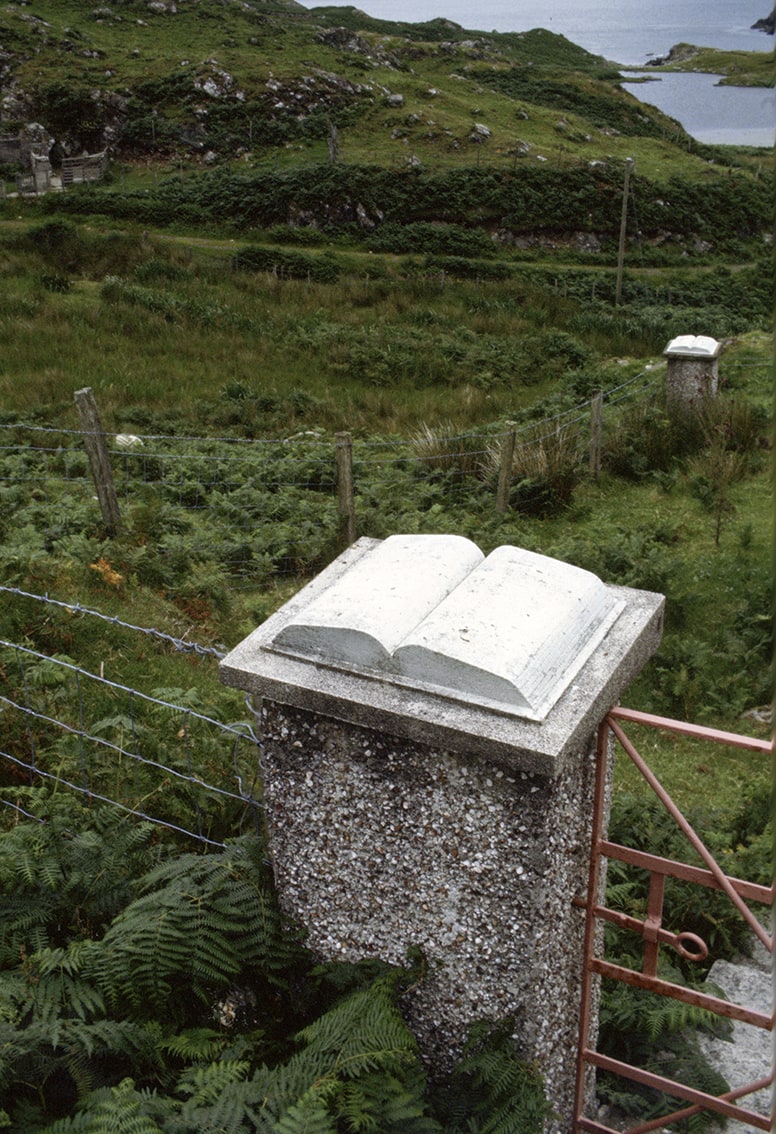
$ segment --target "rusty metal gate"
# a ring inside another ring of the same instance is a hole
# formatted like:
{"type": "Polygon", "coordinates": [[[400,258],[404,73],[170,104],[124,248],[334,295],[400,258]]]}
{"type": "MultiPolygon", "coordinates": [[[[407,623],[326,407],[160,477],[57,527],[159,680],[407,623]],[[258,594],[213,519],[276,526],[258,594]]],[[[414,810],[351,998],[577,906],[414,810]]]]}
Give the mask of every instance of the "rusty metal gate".
{"type": "Polygon", "coordinates": [[[775,889],[728,877],[644,761],[623,730],[625,721],[656,728],[680,735],[771,755],[771,745],[767,741],[723,732],[617,707],[603,721],[598,734],[595,809],[586,913],[585,949],[574,1133],[619,1134],[584,1113],[594,1069],[602,1069],[639,1084],[661,1091],[685,1104],[670,1114],[630,1127],[627,1134],[645,1134],[706,1111],[760,1130],[772,1130],[772,1119],[745,1107],[746,1096],[773,1085],[774,1074],[717,1097],[596,1052],[591,1045],[590,1030],[595,979],[605,977],[706,1009],[715,1014],[772,1032],[774,1017],[658,977],[658,956],[661,945],[672,947],[686,960],[703,960],[709,954],[705,942],[694,933],[672,932],[662,925],[663,897],[667,878],[675,878],[725,893],[749,927],[772,956],[773,938],[750,909],[748,902],[772,907],[775,889]],[[623,847],[604,838],[608,752],[613,739],[622,747],[704,863],[704,868],[623,847]],[[606,907],[602,894],[603,859],[612,859],[641,868],[649,873],[647,912],[643,921],[606,907]],[[643,963],[640,971],[605,960],[600,924],[607,921],[637,933],[643,939],[643,963]]]}

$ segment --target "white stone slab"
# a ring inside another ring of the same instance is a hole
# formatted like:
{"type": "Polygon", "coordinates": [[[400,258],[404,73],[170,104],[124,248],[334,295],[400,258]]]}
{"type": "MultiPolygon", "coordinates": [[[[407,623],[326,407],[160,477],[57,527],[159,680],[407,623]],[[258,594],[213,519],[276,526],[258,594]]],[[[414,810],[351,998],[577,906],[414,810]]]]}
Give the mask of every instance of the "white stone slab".
{"type": "MultiPolygon", "coordinates": [[[[757,1082],[770,1074],[774,1063],[774,1039],[771,1033],[740,1021],[733,1021],[731,1036],[727,1039],[699,1033],[698,1038],[701,1049],[708,1060],[723,1076],[733,1089],[757,1082]]],[[[736,964],[718,959],[710,969],[708,979],[714,986],[718,986],[730,1001],[770,1016],[774,1010],[774,984],[772,972],[744,964],[736,964]]],[[[771,1116],[773,1100],[771,1089],[766,1089],[740,1098],[740,1105],[764,1116],[771,1116]]],[[[753,1128],[747,1124],[729,1121],[724,1129],[729,1134],[750,1132],[753,1128]]]]}
{"type": "Polygon", "coordinates": [[[541,721],[623,610],[623,604],[593,573],[520,548],[500,547],[484,560],[479,548],[459,536],[392,536],[363,557],[281,629],[271,642],[274,649],[351,671],[375,671],[388,680],[511,712],[541,721]]]}
{"type": "Polygon", "coordinates": [[[715,358],[719,353],[722,344],[710,336],[680,335],[670,341],[664,352],[665,356],[675,356],[705,358],[715,358]]]}

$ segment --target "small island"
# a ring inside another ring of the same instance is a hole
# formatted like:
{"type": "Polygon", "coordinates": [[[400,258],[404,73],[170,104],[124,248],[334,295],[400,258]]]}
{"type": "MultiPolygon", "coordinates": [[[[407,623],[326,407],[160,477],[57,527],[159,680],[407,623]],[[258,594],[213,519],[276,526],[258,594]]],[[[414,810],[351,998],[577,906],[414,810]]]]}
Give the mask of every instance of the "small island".
{"type": "Polygon", "coordinates": [[[646,67],[651,71],[706,73],[721,76],[719,85],[730,85],[746,87],[769,87],[773,85],[773,65],[771,53],[761,51],[726,50],[696,46],[682,42],[672,46],[668,53],[648,61],[646,67]]]}

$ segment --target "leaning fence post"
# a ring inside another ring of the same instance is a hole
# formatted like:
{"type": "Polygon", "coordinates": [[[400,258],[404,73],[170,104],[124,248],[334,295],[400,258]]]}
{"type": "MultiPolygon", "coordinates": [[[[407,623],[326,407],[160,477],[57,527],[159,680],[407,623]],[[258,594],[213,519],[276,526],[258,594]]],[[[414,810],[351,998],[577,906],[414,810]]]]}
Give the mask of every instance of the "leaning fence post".
{"type": "Polygon", "coordinates": [[[496,500],[496,512],[507,512],[510,491],[516,435],[515,431],[511,431],[504,436],[501,447],[500,464],[496,500]]]}
{"type": "Polygon", "coordinates": [[[96,403],[92,389],[87,387],[75,392],[74,397],[78,410],[85,447],[88,455],[104,523],[111,534],[121,526],[120,512],[114,485],[109,456],[96,403]]]}
{"type": "Polygon", "coordinates": [[[338,510],[340,521],[340,540],[345,546],[349,546],[356,540],[356,529],[352,451],[352,439],[350,434],[346,432],[339,432],[335,434],[336,450],[338,510]]]}
{"type": "Polygon", "coordinates": [[[590,443],[589,466],[590,475],[595,481],[599,477],[601,466],[602,432],[602,419],[603,393],[599,389],[593,396],[591,403],[590,443]]]}

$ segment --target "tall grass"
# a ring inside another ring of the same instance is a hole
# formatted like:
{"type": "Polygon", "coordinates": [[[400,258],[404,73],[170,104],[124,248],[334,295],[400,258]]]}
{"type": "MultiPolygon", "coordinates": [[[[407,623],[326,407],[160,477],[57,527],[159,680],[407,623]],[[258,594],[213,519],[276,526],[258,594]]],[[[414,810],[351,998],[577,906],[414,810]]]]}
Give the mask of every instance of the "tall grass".
{"type": "Polygon", "coordinates": [[[0,244],[0,275],[6,283],[0,303],[0,400],[3,409],[57,418],[72,410],[72,391],[85,384],[93,386],[110,428],[142,413],[154,415],[154,429],[164,432],[165,424],[272,436],[301,426],[410,434],[422,422],[449,422],[457,434],[516,417],[552,392],[558,409],[580,402],[598,385],[613,384],[604,360],[622,352],[635,359],[653,356],[665,346],[664,323],[635,302],[616,312],[586,301],[587,285],[568,273],[570,295],[560,294],[555,273],[517,272],[498,282],[459,278],[427,269],[419,257],[366,254],[353,245],[326,254],[336,257],[341,276],[335,284],[282,278],[270,272],[231,271],[233,245],[222,241],[146,238],[139,232],[102,233],[58,220],[12,230],[0,244]],[[243,391],[239,408],[223,390],[238,387],[243,391]]]}
{"type": "Polygon", "coordinates": [[[541,287],[529,289],[535,304],[525,309],[525,283],[481,284],[448,278],[444,284],[426,273],[406,275],[405,265],[388,260],[379,279],[352,272],[335,285],[280,279],[270,273],[230,272],[228,254],[203,261],[174,246],[148,241],[108,241],[118,252],[119,272],[105,277],[106,251],[97,237],[57,223],[3,247],[0,269],[8,282],[0,311],[0,345],[3,355],[0,397],[4,410],[47,412],[59,419],[70,405],[74,388],[91,384],[105,413],[118,422],[138,405],[160,414],[174,405],[173,418],[234,425],[232,409],[220,395],[225,384],[238,384],[248,392],[243,409],[252,431],[274,433],[301,420],[271,411],[271,405],[291,389],[307,394],[306,421],[321,427],[410,431],[422,420],[450,420],[463,429],[509,414],[531,403],[558,371],[548,360],[546,374],[535,354],[547,313],[541,287]],[[42,281],[55,270],[64,278],[61,290],[47,288],[42,281]],[[470,312],[485,304],[497,313],[471,317],[470,312]],[[58,252],[66,246],[70,268],[63,271],[58,252]],[[393,391],[389,400],[375,394],[380,387],[393,391]]]}

